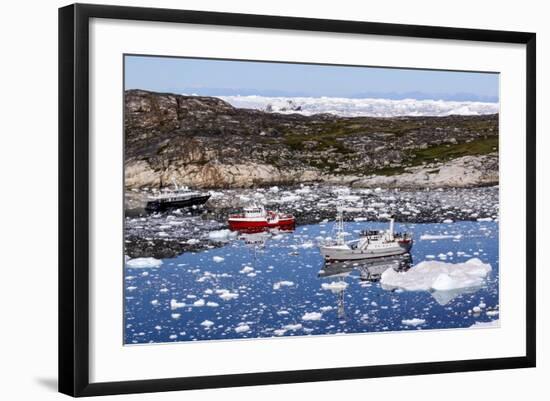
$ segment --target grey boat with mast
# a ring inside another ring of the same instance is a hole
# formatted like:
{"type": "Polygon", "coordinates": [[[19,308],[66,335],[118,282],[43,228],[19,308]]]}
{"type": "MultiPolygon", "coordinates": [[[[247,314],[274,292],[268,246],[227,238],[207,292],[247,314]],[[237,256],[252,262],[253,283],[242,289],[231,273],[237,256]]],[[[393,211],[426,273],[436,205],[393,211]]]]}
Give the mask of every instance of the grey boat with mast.
{"type": "Polygon", "coordinates": [[[360,238],[349,241],[345,241],[345,235],[343,217],[343,211],[339,207],[336,225],[336,231],[335,240],[319,245],[321,255],[328,261],[337,261],[358,260],[391,256],[409,253],[413,244],[412,236],[408,233],[394,233],[394,216],[390,216],[389,227],[387,230],[365,230],[361,232],[360,238]]]}

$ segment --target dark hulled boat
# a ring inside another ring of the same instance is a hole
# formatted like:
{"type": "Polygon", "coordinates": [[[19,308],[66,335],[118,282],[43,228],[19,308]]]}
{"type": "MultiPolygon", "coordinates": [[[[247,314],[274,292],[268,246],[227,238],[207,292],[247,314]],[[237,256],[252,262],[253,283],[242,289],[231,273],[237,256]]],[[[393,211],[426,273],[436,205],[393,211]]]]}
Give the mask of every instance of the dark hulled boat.
{"type": "Polygon", "coordinates": [[[163,192],[160,194],[152,198],[147,203],[145,209],[148,211],[161,211],[169,209],[190,207],[205,204],[211,196],[210,194],[197,191],[190,190],[186,187],[175,188],[177,189],[163,192]]]}

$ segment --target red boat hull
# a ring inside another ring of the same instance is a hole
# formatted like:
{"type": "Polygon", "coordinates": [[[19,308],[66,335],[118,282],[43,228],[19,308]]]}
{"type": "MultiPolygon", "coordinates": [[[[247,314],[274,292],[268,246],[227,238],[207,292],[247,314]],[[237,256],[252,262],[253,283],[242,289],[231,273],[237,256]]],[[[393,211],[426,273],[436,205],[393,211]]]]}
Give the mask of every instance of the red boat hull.
{"type": "Polygon", "coordinates": [[[292,217],[288,218],[280,218],[277,222],[271,223],[266,220],[247,221],[243,220],[232,220],[231,217],[228,221],[229,227],[232,230],[253,229],[272,228],[283,227],[287,227],[294,226],[296,220],[292,217]]]}

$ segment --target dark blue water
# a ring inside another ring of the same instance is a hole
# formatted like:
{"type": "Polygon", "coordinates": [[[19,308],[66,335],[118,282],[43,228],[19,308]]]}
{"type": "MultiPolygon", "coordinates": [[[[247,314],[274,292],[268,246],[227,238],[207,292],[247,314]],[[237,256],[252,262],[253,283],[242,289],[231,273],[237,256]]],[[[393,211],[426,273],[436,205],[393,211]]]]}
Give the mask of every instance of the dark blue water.
{"type": "MultiPolygon", "coordinates": [[[[385,290],[380,283],[361,280],[361,270],[355,269],[331,277],[318,277],[325,265],[316,247],[318,236],[330,236],[333,223],[302,226],[292,233],[272,235],[256,234],[233,239],[222,247],[196,253],[185,253],[173,259],[164,259],[162,266],[155,268],[125,268],[125,340],[126,344],[185,341],[369,332],[460,328],[469,327],[478,322],[486,322],[499,318],[496,312],[486,314],[486,310],[499,310],[498,265],[498,222],[456,222],[452,224],[396,224],[396,231],[412,231],[415,242],[412,251],[413,266],[427,259],[452,263],[464,262],[474,257],[491,265],[492,270],[481,287],[440,293],[421,291],[385,290]],[[348,285],[343,291],[325,285],[342,281],[348,285]],[[447,236],[442,239],[420,239],[424,235],[447,236]],[[416,326],[403,323],[411,319],[424,321],[416,326]],[[476,313],[471,310],[481,304],[482,312],[476,313]]],[[[355,222],[346,224],[346,231],[356,237],[359,230],[366,228],[387,228],[387,224],[355,222]]]]}

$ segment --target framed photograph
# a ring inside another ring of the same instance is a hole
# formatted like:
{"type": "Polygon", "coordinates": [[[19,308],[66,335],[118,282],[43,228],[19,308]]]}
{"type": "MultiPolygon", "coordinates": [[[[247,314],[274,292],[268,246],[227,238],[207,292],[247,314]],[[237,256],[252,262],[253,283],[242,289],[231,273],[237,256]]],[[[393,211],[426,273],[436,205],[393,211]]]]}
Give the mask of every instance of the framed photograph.
{"type": "Polygon", "coordinates": [[[74,396],[83,396],[519,368],[535,367],[535,33],[531,33],[240,14],[77,4],[59,9],[59,391],[74,396]]]}

